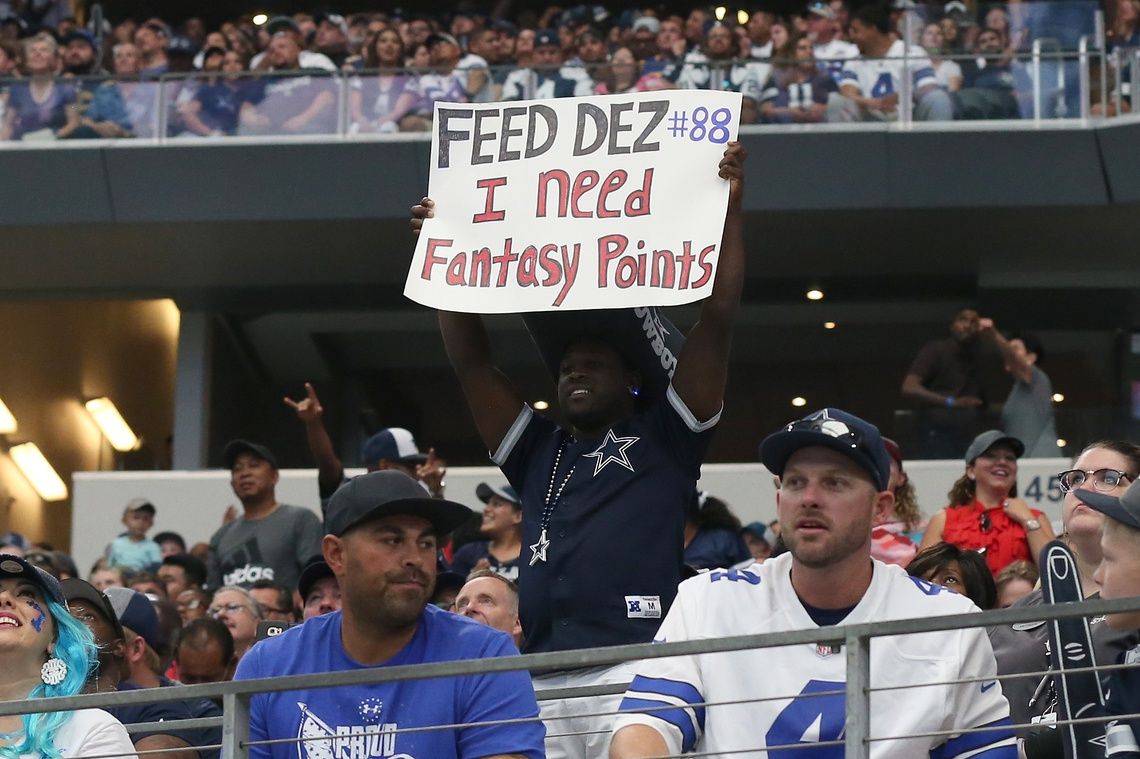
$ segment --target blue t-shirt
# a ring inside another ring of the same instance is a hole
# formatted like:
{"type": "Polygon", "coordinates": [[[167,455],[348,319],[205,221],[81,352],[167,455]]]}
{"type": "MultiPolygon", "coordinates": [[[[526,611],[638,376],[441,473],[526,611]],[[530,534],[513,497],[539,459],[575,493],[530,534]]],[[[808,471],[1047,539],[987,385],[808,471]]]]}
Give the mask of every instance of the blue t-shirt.
{"type": "Polygon", "coordinates": [[[493,458],[520,496],[523,506],[523,543],[520,561],[520,619],[524,633],[523,652],[530,653],[652,641],[682,578],[685,517],[700,473],[700,465],[720,413],[709,421],[698,421],[670,386],[665,396],[635,415],[616,424],[600,439],[578,440],[525,406],[493,458]],[[565,441],[552,491],[563,489],[554,506],[547,531],[546,561],[532,562],[534,546],[540,542],[540,524],[557,452],[565,441]]]}
{"type": "Polygon", "coordinates": [[[108,566],[119,566],[142,571],[152,570],[162,562],[161,549],[156,542],[148,538],[136,542],[126,535],[120,535],[109,544],[105,554],[108,566]]]}
{"type": "Polygon", "coordinates": [[[732,530],[721,528],[699,530],[684,551],[684,560],[685,564],[696,569],[707,569],[732,567],[750,558],[750,553],[741,536],[732,530]]]}
{"type": "MultiPolygon", "coordinates": [[[[528,672],[522,671],[265,694],[250,699],[250,740],[334,736],[335,740],[311,742],[307,751],[292,743],[250,747],[250,756],[292,759],[398,757],[406,759],[468,759],[514,753],[537,759],[544,757],[544,728],[541,721],[450,730],[401,732],[410,728],[538,717],[538,709],[528,672]]],[[[240,660],[235,680],[364,669],[346,654],[341,643],[341,611],[310,619],[278,636],[258,643],[240,660]]],[[[422,615],[411,642],[381,667],[518,655],[508,635],[429,605],[422,615]]]]}
{"type": "MultiPolygon", "coordinates": [[[[125,725],[153,722],[170,722],[196,718],[222,716],[222,710],[207,699],[196,698],[183,701],[162,702],[108,707],[107,711],[125,725]]],[[[148,735],[167,734],[180,738],[194,747],[221,744],[222,732],[221,727],[188,729],[172,726],[171,729],[157,733],[140,733],[131,736],[133,741],[140,740],[148,735]]],[[[142,686],[124,680],[116,687],[118,691],[142,690],[142,686]]],[[[217,748],[198,751],[201,759],[215,759],[221,754],[217,748]]],[[[183,687],[165,678],[161,678],[162,687],[183,687]]]]}

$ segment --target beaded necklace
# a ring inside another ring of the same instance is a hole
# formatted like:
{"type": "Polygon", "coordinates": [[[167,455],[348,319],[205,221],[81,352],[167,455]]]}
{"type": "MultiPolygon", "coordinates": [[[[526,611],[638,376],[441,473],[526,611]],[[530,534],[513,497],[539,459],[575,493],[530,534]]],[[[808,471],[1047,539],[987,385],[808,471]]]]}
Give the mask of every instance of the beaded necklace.
{"type": "Polygon", "coordinates": [[[547,529],[554,510],[559,501],[563,491],[571,478],[576,468],[576,461],[570,468],[555,491],[555,485],[562,455],[567,446],[568,440],[564,435],[555,458],[540,520],[540,535],[537,543],[529,545],[532,553],[529,563],[532,567],[538,562],[546,562],[550,542],[547,536],[547,529]]]}

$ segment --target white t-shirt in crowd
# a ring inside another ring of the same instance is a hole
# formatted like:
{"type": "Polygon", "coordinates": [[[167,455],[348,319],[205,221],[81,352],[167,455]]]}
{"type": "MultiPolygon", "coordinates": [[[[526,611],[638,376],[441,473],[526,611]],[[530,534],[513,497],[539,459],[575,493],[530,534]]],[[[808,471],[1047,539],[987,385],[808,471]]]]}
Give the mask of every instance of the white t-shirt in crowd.
{"type": "MultiPolygon", "coordinates": [[[[90,755],[115,755],[137,759],[135,749],[127,732],[121,723],[105,711],[98,709],[85,709],[73,712],[70,717],[60,728],[56,734],[54,742],[61,755],[65,759],[90,755]]],[[[40,759],[37,755],[29,753],[21,755],[20,759],[40,759]]]]}

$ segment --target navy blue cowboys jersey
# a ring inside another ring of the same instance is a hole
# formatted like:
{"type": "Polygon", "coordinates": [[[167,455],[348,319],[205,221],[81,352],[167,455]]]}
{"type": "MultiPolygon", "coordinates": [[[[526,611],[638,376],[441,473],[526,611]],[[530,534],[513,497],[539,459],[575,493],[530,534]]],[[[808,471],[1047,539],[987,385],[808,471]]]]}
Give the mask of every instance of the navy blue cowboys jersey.
{"type": "Polygon", "coordinates": [[[706,448],[719,415],[703,422],[696,419],[670,385],[664,397],[636,415],[612,427],[602,439],[578,440],[525,407],[492,458],[521,496],[524,511],[520,582],[520,615],[524,636],[522,650],[529,653],[651,641],[674,597],[681,578],[684,522],[706,448]],[[554,481],[555,494],[572,466],[573,472],[554,508],[547,531],[550,546],[540,547],[540,524],[557,452],[566,443],[554,481]],[[546,561],[531,562],[535,551],[545,551],[546,561]]]}

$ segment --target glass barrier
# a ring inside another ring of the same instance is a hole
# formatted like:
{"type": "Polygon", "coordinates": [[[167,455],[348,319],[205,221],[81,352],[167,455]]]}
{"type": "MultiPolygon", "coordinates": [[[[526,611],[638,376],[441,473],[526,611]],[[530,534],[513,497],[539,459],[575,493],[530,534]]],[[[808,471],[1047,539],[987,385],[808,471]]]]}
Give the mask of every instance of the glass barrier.
{"type": "Polygon", "coordinates": [[[171,74],[150,81],[132,77],[0,79],[0,142],[29,142],[102,138],[129,138],[160,141],[241,136],[323,135],[358,138],[429,130],[435,102],[490,102],[636,92],[676,88],[730,90],[744,94],[742,125],[872,122],[941,122],[989,120],[1048,120],[1116,116],[1133,110],[1132,74],[1140,64],[1140,48],[1115,46],[1105,54],[1103,30],[1078,37],[1072,50],[1069,38],[1036,38],[1024,49],[1011,50],[993,28],[972,35],[973,53],[950,52],[938,23],[922,24],[917,12],[903,27],[926,45],[896,45],[884,59],[819,59],[806,43],[795,59],[714,60],[699,54],[669,65],[650,60],[640,63],[623,47],[605,64],[565,64],[546,68],[509,66],[445,71],[422,69],[171,74]]]}

